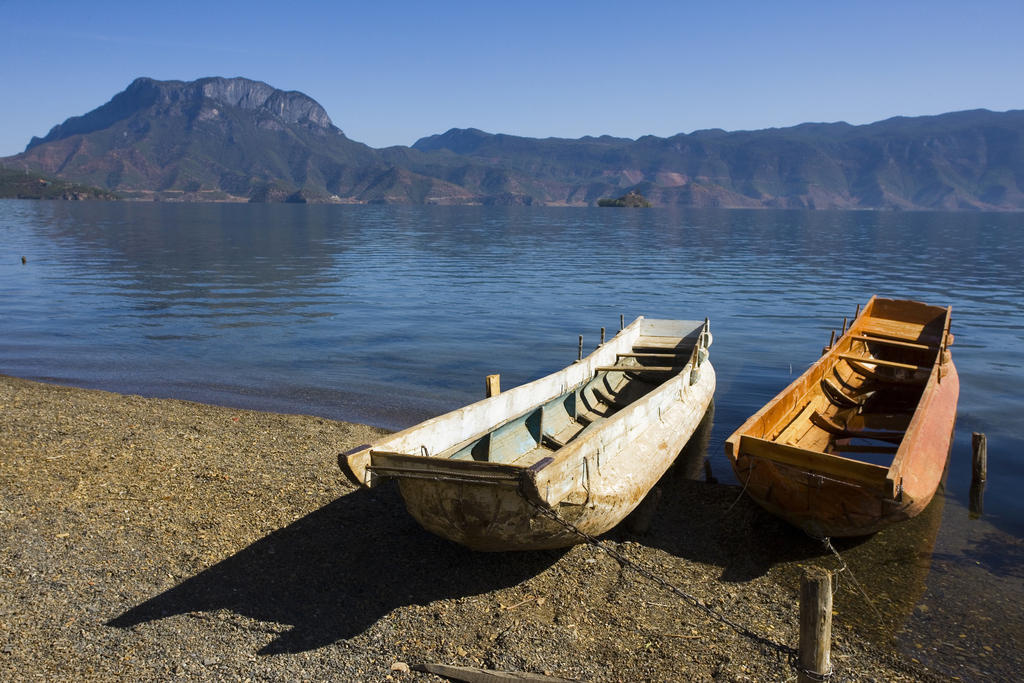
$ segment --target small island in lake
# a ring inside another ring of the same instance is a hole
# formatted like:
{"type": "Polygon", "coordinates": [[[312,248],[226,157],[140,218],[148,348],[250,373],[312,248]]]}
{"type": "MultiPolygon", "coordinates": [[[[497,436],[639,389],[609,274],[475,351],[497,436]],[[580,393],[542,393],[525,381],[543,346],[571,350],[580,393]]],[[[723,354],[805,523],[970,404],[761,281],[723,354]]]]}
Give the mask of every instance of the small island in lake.
{"type": "Polygon", "coordinates": [[[651,208],[653,205],[637,190],[633,190],[628,193],[616,199],[606,198],[599,199],[597,203],[599,207],[624,207],[651,208]]]}

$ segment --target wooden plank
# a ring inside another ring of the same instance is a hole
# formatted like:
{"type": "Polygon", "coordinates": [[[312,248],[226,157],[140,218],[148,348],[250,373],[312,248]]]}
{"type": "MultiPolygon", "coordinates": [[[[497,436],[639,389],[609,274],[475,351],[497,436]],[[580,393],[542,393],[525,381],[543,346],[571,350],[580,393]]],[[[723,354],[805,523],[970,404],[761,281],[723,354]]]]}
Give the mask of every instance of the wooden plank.
{"type": "Polygon", "coordinates": [[[862,412],[848,418],[846,425],[847,429],[864,429],[897,432],[906,432],[913,417],[912,413],[868,413],[862,412]]]}
{"type": "Polygon", "coordinates": [[[688,359],[691,354],[688,352],[683,353],[665,352],[663,353],[620,353],[616,354],[618,358],[650,358],[663,359],[684,358],[688,359]]]}
{"type": "Polygon", "coordinates": [[[879,384],[892,384],[923,385],[927,383],[929,377],[902,378],[888,377],[864,367],[861,362],[850,360],[849,363],[856,373],[873,381],[865,383],[853,393],[859,395],[873,391],[884,390],[883,387],[871,386],[879,384]]]}
{"type": "Polygon", "coordinates": [[[640,328],[640,337],[665,338],[683,338],[695,340],[705,326],[705,321],[688,320],[651,319],[645,318],[642,322],[640,328]]]}
{"type": "Polygon", "coordinates": [[[806,450],[824,453],[832,438],[830,433],[817,427],[813,422],[808,421],[805,428],[800,433],[797,438],[790,440],[789,445],[806,450]]]}
{"type": "Polygon", "coordinates": [[[596,371],[601,372],[668,372],[679,371],[687,366],[600,366],[595,368],[596,371]]]}
{"type": "Polygon", "coordinates": [[[798,448],[749,436],[743,435],[740,439],[740,454],[788,465],[804,470],[878,487],[884,486],[889,468],[828,454],[798,448]]]}
{"type": "Polygon", "coordinates": [[[512,672],[480,669],[471,667],[427,663],[414,665],[410,667],[413,671],[430,673],[464,683],[577,683],[573,680],[526,672],[512,672]]]}
{"type": "Polygon", "coordinates": [[[500,386],[500,374],[486,375],[485,389],[486,387],[486,397],[489,398],[497,395],[501,393],[500,386]]]}
{"type": "Polygon", "coordinates": [[[838,357],[844,360],[860,362],[859,363],[910,370],[918,372],[930,372],[931,368],[927,366],[922,366],[870,358],[866,358],[858,356],[846,354],[838,354],[838,357]]]}
{"type": "Polygon", "coordinates": [[[890,442],[898,444],[903,440],[904,432],[875,431],[861,430],[852,430],[842,427],[815,410],[810,416],[810,421],[820,428],[839,438],[855,438],[871,440],[878,440],[890,442]]]}
{"type": "Polygon", "coordinates": [[[369,469],[379,476],[388,477],[408,477],[427,476],[440,479],[468,479],[488,483],[508,482],[510,486],[519,481],[523,468],[504,464],[472,460],[455,460],[371,450],[369,469]]]}
{"type": "Polygon", "coordinates": [[[639,349],[664,350],[672,350],[691,347],[693,342],[684,338],[672,337],[662,337],[640,336],[633,345],[633,350],[639,349]]]}
{"type": "Polygon", "coordinates": [[[809,424],[808,419],[811,414],[818,409],[820,398],[815,396],[796,416],[788,425],[774,440],[779,443],[788,443],[797,436],[797,432],[801,426],[805,426],[809,424]]]}
{"type": "Polygon", "coordinates": [[[878,337],[862,335],[855,335],[851,338],[858,341],[864,341],[870,343],[880,344],[890,346],[895,346],[903,348],[908,348],[924,350],[937,350],[941,347],[937,345],[930,345],[914,343],[882,337],[878,337]]]}
{"type": "Polygon", "coordinates": [[[925,325],[872,317],[865,320],[858,331],[872,333],[905,341],[919,340],[925,328],[925,325]]]}

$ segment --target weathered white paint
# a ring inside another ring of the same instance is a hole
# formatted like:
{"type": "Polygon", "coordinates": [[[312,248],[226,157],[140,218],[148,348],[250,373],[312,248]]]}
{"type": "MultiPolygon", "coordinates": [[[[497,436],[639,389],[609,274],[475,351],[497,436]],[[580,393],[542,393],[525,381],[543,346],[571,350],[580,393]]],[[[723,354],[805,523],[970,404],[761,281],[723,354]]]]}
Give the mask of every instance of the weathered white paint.
{"type": "Polygon", "coordinates": [[[490,550],[560,547],[580,541],[539,513],[526,501],[510,473],[523,472],[534,502],[554,509],[586,533],[604,533],[631,512],[673,462],[702,419],[714,393],[716,377],[705,347],[712,339],[703,322],[637,319],[587,357],[559,372],[428,421],[388,437],[369,448],[344,456],[343,465],[369,488],[379,483],[374,468],[397,476],[410,513],[428,530],[474,548],[490,550]],[[689,338],[702,344],[696,353],[700,370],[695,372],[691,360],[679,373],[647,395],[597,423],[551,455],[552,461],[535,472],[525,472],[530,463],[510,465],[432,457],[488,432],[590,380],[598,366],[614,365],[618,354],[630,353],[640,337],[689,338]]]}

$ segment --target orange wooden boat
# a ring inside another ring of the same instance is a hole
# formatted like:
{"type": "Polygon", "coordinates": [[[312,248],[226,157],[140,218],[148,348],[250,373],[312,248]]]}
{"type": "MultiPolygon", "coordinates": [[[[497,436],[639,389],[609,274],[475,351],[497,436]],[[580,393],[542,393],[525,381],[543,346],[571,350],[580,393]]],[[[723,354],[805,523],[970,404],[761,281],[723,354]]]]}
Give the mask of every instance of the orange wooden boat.
{"type": "Polygon", "coordinates": [[[726,453],[741,484],[763,508],[817,537],[866,535],[920,513],[931,500],[942,477],[949,454],[959,392],[959,379],[948,349],[954,338],[949,332],[951,308],[934,307],[919,302],[872,298],[850,325],[811,368],[742,425],[726,442],[726,453]]]}

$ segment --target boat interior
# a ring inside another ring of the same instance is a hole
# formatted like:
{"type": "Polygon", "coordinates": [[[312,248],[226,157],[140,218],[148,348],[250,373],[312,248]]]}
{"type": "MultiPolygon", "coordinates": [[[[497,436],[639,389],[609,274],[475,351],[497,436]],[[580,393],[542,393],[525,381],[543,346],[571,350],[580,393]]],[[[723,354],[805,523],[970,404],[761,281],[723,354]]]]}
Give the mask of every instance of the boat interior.
{"type": "MultiPolygon", "coordinates": [[[[887,468],[895,456],[914,415],[934,366],[945,361],[944,349],[950,343],[948,310],[909,302],[873,299],[848,330],[844,328],[839,340],[824,349],[827,360],[791,388],[789,400],[779,400],[763,417],[761,438],[776,444],[887,468]]],[[[876,479],[882,472],[874,472],[871,478],[876,479]]]]}
{"type": "Polygon", "coordinates": [[[639,400],[683,370],[697,351],[697,337],[640,336],[629,352],[617,354],[615,365],[599,367],[592,378],[542,405],[509,420],[493,430],[476,436],[434,456],[442,459],[483,461],[529,467],[581,437],[623,409],[639,400]]]}

